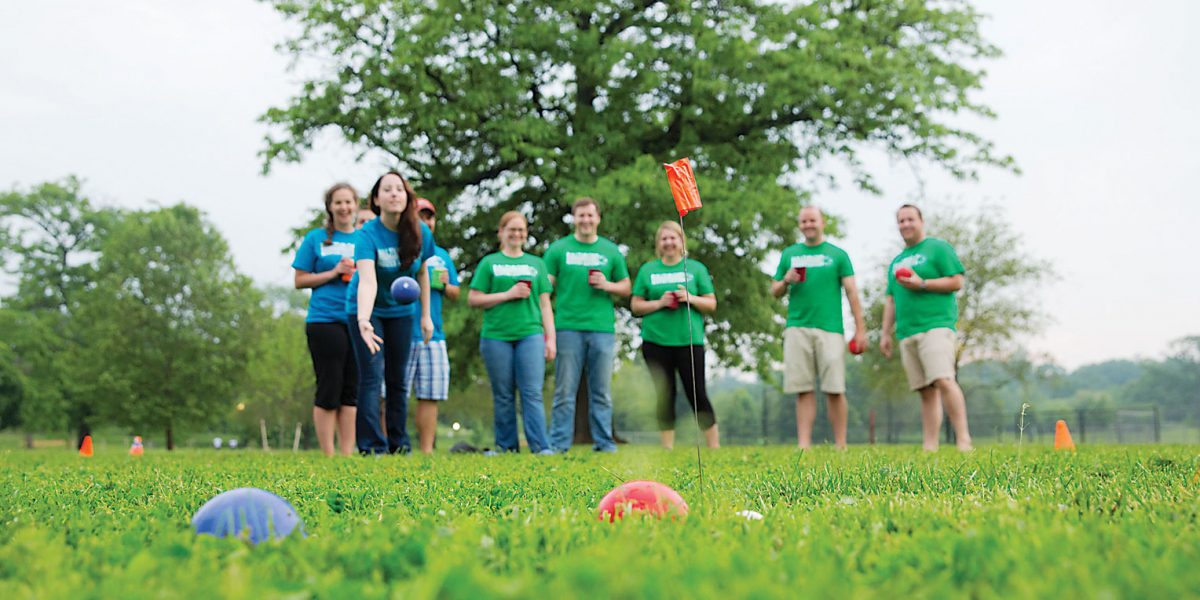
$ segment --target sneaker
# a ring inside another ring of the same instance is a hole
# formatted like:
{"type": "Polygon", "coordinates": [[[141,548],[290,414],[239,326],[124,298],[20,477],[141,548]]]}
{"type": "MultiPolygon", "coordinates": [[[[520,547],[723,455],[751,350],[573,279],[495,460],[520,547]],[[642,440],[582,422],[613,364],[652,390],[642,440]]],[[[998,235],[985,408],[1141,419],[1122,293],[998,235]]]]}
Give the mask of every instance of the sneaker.
{"type": "Polygon", "coordinates": [[[481,453],[484,457],[485,456],[491,457],[498,456],[497,452],[491,449],[486,449],[481,453]]]}
{"type": "Polygon", "coordinates": [[[557,454],[557,452],[550,448],[546,448],[536,453],[538,455],[545,456],[549,456],[557,454]]]}

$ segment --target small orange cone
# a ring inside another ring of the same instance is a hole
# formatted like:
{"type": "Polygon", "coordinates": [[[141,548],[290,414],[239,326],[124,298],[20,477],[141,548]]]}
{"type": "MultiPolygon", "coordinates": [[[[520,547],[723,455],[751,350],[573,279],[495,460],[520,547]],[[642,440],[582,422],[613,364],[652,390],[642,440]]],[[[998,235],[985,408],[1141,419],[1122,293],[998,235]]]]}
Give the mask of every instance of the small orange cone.
{"type": "Polygon", "coordinates": [[[85,435],[84,439],[79,451],[80,456],[87,457],[93,457],[93,443],[91,435],[85,435]]]}
{"type": "Polygon", "coordinates": [[[140,436],[135,436],[129,452],[130,456],[142,456],[144,451],[143,444],[142,440],[140,436]]]}
{"type": "Polygon", "coordinates": [[[1056,450],[1074,450],[1076,449],[1067,425],[1065,421],[1060,419],[1056,423],[1056,428],[1054,446],[1056,450]]]}

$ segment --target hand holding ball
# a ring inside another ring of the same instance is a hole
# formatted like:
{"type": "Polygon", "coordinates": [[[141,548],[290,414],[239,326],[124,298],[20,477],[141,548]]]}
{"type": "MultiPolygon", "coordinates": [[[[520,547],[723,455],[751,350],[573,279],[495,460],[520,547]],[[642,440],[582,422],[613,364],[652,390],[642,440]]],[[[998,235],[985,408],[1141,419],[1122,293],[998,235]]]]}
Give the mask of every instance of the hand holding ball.
{"type": "Polygon", "coordinates": [[[907,279],[912,277],[915,273],[911,268],[907,267],[900,267],[895,270],[895,277],[898,279],[907,279]]]}

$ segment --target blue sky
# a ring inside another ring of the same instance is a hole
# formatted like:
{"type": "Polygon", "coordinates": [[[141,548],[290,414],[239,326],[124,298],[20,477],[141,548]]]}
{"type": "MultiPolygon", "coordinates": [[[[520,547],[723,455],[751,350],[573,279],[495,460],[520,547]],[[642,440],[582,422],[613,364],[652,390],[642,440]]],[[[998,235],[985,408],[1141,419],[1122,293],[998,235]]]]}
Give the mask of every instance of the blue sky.
{"type": "MultiPolygon", "coordinates": [[[[886,193],[879,198],[844,187],[820,196],[818,204],[846,218],[848,236],[840,241],[864,273],[898,242],[891,211],[901,202],[917,200],[929,208],[999,204],[1025,241],[1027,253],[1053,261],[1061,278],[1034,294],[1055,322],[1027,345],[1069,367],[1114,357],[1160,357],[1171,339],[1200,332],[1200,277],[1194,233],[1200,214],[1194,180],[1200,172],[1200,120],[1193,114],[1200,91],[1200,57],[1190,28],[1200,20],[1200,3],[1183,1],[1119,2],[1035,2],[980,1],[986,36],[1005,51],[1005,57],[987,64],[989,75],[979,99],[999,112],[999,119],[970,124],[1019,161],[1023,175],[985,170],[980,182],[959,182],[935,170],[925,170],[921,187],[909,168],[879,156],[869,158],[886,193]]],[[[185,201],[203,208],[230,242],[238,267],[263,282],[290,283],[289,257],[280,256],[290,226],[298,222],[332,181],[348,180],[365,189],[373,180],[381,163],[327,139],[302,164],[277,166],[266,178],[260,174],[263,127],[255,120],[267,107],[283,103],[295,88],[296,76],[285,71],[289,61],[273,48],[290,30],[267,6],[248,0],[117,0],[101,3],[74,0],[0,4],[0,160],[0,189],[29,185],[73,173],[86,180],[85,192],[98,201],[129,207],[185,201]]]]}

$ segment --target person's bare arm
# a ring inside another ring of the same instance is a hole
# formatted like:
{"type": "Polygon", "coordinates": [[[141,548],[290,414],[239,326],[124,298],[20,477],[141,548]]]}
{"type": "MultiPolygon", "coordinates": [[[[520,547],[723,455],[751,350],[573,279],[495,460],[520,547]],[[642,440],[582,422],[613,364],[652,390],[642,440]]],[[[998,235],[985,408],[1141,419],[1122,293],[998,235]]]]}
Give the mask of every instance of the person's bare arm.
{"type": "Polygon", "coordinates": [[[361,337],[372,354],[378,351],[383,340],[375,332],[370,320],[376,296],[378,284],[374,268],[375,261],[370,259],[362,259],[357,261],[357,267],[359,274],[357,297],[357,326],[361,337]]]}
{"type": "Polygon", "coordinates": [[[704,314],[711,314],[715,313],[717,306],[717,300],[714,294],[711,293],[702,295],[684,294],[682,285],[680,291],[675,293],[681,302],[689,302],[695,309],[704,314]]]}
{"type": "Polygon", "coordinates": [[[855,323],[855,333],[854,338],[856,345],[860,348],[864,348],[866,343],[866,324],[860,295],[856,282],[855,277],[852,275],[841,278],[842,284],[850,306],[855,323]]]}
{"type": "Polygon", "coordinates": [[[505,292],[486,293],[476,289],[469,290],[468,303],[470,307],[475,308],[487,309],[507,301],[529,297],[529,288],[523,285],[518,283],[505,292]]]}
{"type": "Polygon", "coordinates": [[[420,328],[422,335],[422,342],[428,342],[433,336],[435,329],[431,316],[431,283],[429,277],[429,270],[425,261],[421,264],[417,274],[417,279],[419,286],[420,301],[419,322],[420,328]]]}
{"type": "Polygon", "coordinates": [[[546,360],[554,360],[556,353],[556,333],[552,306],[549,293],[544,292],[539,295],[539,302],[545,339],[545,351],[544,355],[546,360]]]}
{"type": "Polygon", "coordinates": [[[914,273],[911,277],[896,279],[897,283],[910,290],[921,290],[929,292],[942,293],[951,293],[961,290],[964,284],[965,279],[963,274],[958,274],[946,277],[927,279],[923,279],[914,273]]]}
{"type": "Polygon", "coordinates": [[[670,304],[669,295],[666,294],[657,300],[647,300],[640,296],[633,296],[631,299],[631,312],[636,316],[642,316],[665,308],[670,304]]]}
{"type": "Polygon", "coordinates": [[[353,273],[353,261],[342,260],[338,262],[334,269],[327,271],[314,273],[295,268],[294,283],[296,289],[315,288],[345,274],[353,273]]]}
{"type": "Polygon", "coordinates": [[[774,297],[779,298],[783,296],[787,292],[788,286],[799,282],[800,278],[795,269],[789,268],[785,273],[783,280],[773,280],[771,286],[771,292],[774,297]]]}
{"type": "Polygon", "coordinates": [[[885,299],[883,315],[883,320],[880,338],[880,351],[886,358],[891,358],[892,354],[892,350],[895,321],[895,309],[894,298],[889,294],[885,299]]]}
{"type": "Polygon", "coordinates": [[[603,275],[601,275],[602,284],[595,286],[612,295],[623,298],[630,296],[632,288],[631,280],[627,277],[617,282],[611,282],[603,278],[603,275]]]}

